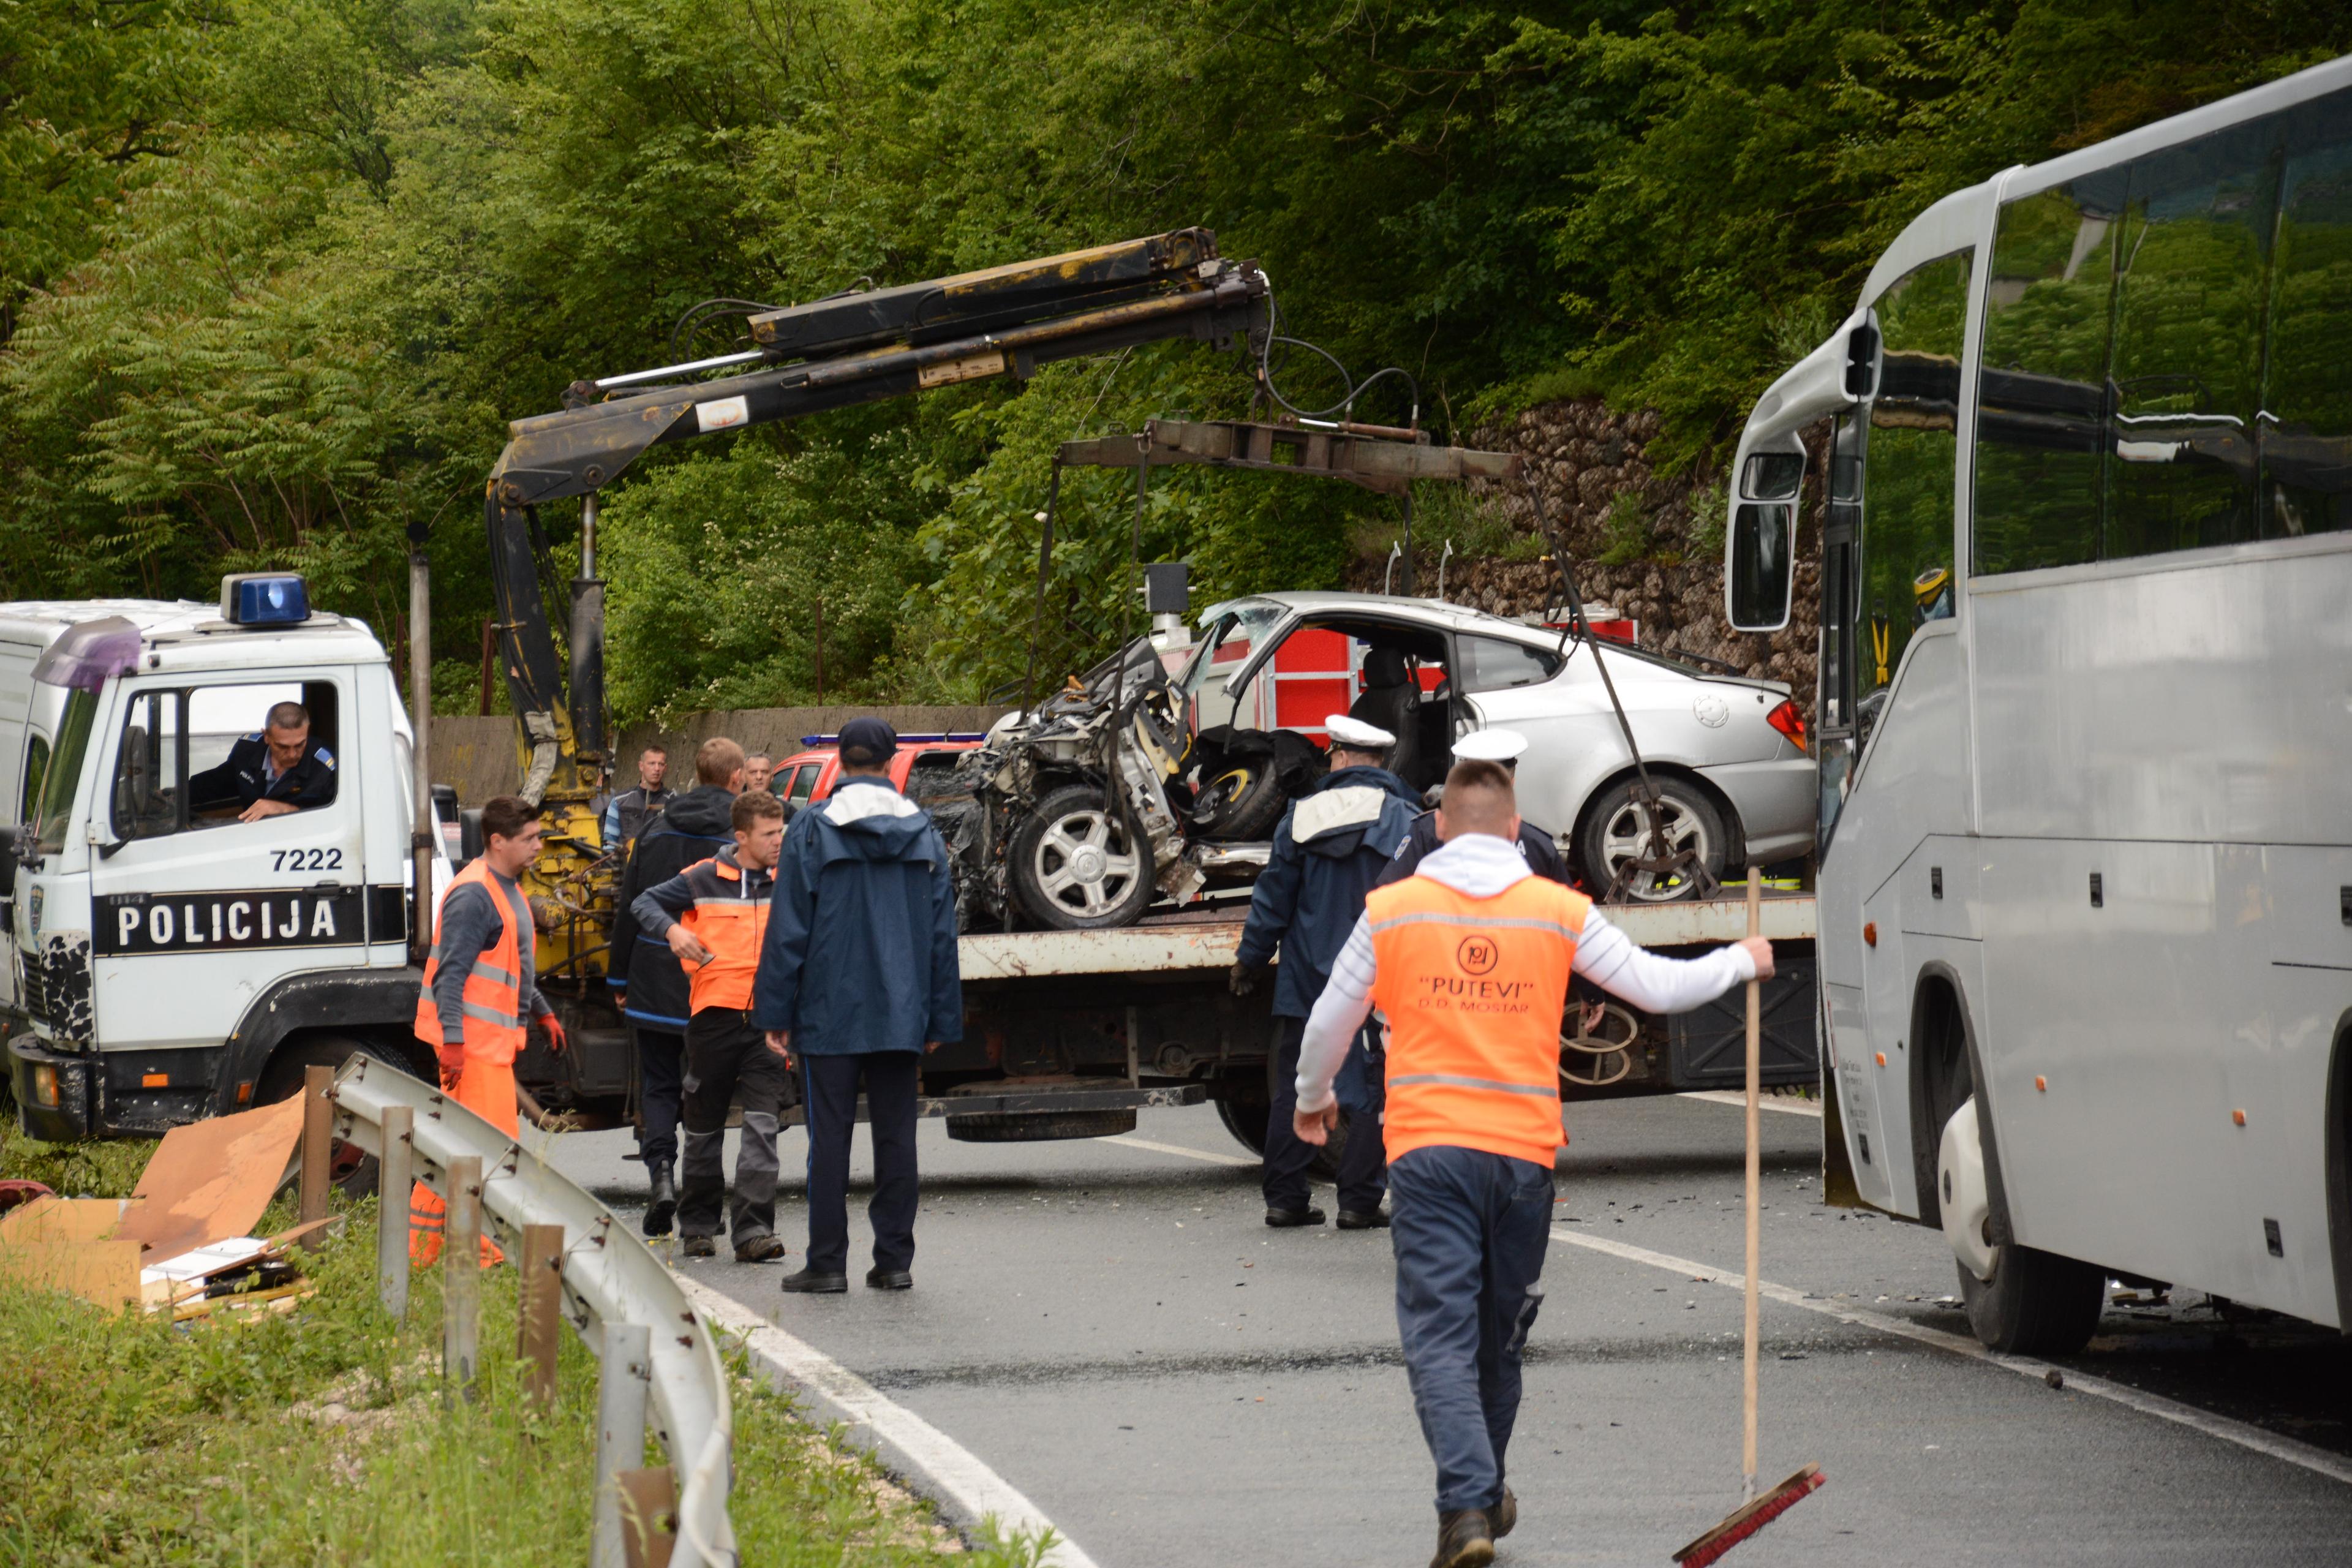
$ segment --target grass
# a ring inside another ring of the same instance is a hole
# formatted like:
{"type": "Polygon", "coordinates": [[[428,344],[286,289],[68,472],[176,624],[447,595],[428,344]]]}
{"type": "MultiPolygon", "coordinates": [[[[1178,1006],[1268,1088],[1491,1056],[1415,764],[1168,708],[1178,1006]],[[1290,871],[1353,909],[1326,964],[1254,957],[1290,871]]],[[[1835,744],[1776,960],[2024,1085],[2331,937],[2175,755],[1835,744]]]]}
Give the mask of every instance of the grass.
{"type": "MultiPolygon", "coordinates": [[[[543,1415],[523,1401],[515,1347],[515,1271],[501,1267],[484,1276],[480,1376],[474,1402],[446,1400],[439,1374],[441,1269],[415,1273],[406,1324],[395,1328],[374,1304],[375,1200],[346,1205],[346,1226],[308,1261],[319,1294],[292,1314],[248,1322],[174,1325],[133,1315],[116,1319],[64,1296],[0,1283],[0,1447],[10,1479],[0,1492],[0,1568],[364,1564],[371,1568],[575,1568],[587,1555],[596,1363],[573,1333],[562,1335],[558,1402],[543,1415]]],[[[788,1398],[753,1381],[740,1352],[732,1359],[736,1447],[732,1517],[746,1564],[888,1566],[927,1562],[962,1545],[868,1459],[797,1417],[788,1398]]],[[[149,1146],[55,1146],[0,1139],[0,1175],[64,1176],[64,1192],[126,1192],[149,1146]]],[[[1046,1543],[1025,1538],[969,1554],[986,1568],[1034,1568],[1046,1543]]],[[[292,1223],[289,1199],[263,1220],[263,1235],[292,1223]]]]}

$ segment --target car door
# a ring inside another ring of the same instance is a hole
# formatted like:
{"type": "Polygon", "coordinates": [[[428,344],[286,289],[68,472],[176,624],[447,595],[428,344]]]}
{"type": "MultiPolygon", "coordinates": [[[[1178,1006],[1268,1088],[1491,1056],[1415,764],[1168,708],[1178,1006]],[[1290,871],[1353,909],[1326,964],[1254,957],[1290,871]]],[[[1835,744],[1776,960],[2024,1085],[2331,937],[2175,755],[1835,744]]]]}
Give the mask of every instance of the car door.
{"type": "Polygon", "coordinates": [[[1557,836],[1573,832],[1577,814],[1595,785],[1631,761],[1591,648],[1573,641],[1548,646],[1475,632],[1457,632],[1454,642],[1460,703],[1473,727],[1511,729],[1528,737],[1528,748],[1516,768],[1521,816],[1557,836]]]}
{"type": "Polygon", "coordinates": [[[105,730],[90,818],[98,844],[90,875],[94,999],[100,1037],[110,1049],[215,1045],[230,1036],[254,998],[286,973],[367,963],[361,788],[339,768],[334,797],[313,808],[246,822],[233,811],[190,812],[188,779],[225,759],[239,736],[258,732],[273,703],[302,700],[321,716],[354,712],[352,671],[309,668],[299,674],[169,676],[121,682],[105,730]]]}

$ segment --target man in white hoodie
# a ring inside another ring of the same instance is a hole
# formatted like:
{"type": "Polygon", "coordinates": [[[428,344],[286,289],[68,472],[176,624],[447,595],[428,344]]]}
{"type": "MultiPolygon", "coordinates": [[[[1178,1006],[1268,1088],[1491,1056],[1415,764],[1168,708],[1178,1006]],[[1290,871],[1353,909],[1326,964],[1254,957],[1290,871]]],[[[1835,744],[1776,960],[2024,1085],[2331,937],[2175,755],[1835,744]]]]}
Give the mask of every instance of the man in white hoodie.
{"type": "Polygon", "coordinates": [[[1773,970],[1769,943],[1757,937],[1686,962],[1663,958],[1633,945],[1578,892],[1535,875],[1511,841],[1517,814],[1510,775],[1495,762],[1459,761],[1449,774],[1436,823],[1443,847],[1422,861],[1414,877],[1372,891],[1306,1025],[1297,1082],[1296,1132],[1307,1143],[1320,1143],[1336,1119],[1333,1078],[1357,1032],[1376,1004],[1389,1027],[1385,1122],[1399,1325],[1417,1412],[1438,1473],[1439,1545],[1431,1568],[1480,1568],[1517,1521],[1517,1499],[1505,1483],[1505,1456],[1519,1402],[1523,1347],[1542,1298],[1538,1281],[1549,1240],[1556,1152],[1565,1142],[1557,1089],[1560,1024],[1571,972],[1650,1013],[1685,1012],[1773,970]]]}

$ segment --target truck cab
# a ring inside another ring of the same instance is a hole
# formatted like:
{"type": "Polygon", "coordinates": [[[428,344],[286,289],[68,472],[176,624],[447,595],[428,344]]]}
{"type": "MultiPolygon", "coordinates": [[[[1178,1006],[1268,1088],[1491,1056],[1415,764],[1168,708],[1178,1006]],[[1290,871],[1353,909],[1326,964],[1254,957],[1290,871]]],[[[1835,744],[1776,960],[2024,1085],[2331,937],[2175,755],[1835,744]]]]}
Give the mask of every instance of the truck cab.
{"type": "Polygon", "coordinates": [[[0,871],[0,915],[6,950],[0,969],[0,1030],[23,1131],[44,1140],[145,1134],[294,1093],[307,1067],[364,1050],[410,1070],[432,1070],[411,1033],[420,976],[409,961],[411,731],[383,648],[362,623],[310,610],[301,578],[278,573],[227,578],[221,605],[123,600],[0,605],[0,800],[16,823],[0,871]],[[275,789],[265,731],[299,705],[310,742],[300,806],[265,816],[236,793],[240,767],[275,789]]]}

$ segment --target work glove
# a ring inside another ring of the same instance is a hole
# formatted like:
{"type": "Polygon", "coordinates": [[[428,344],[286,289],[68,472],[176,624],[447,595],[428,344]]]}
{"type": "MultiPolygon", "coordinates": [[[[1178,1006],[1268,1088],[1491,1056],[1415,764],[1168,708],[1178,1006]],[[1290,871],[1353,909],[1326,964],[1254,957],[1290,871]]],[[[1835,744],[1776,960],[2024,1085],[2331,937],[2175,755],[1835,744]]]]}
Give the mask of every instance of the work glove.
{"type": "Polygon", "coordinates": [[[549,1037],[551,1053],[561,1055],[567,1050],[569,1045],[568,1037],[562,1026],[555,1016],[551,1013],[541,1016],[538,1021],[549,1037]]]}
{"type": "Polygon", "coordinates": [[[1259,973],[1257,969],[1244,963],[1237,961],[1230,968],[1228,981],[1230,993],[1236,997],[1246,997],[1255,991],[1258,983],[1259,973]]]}

